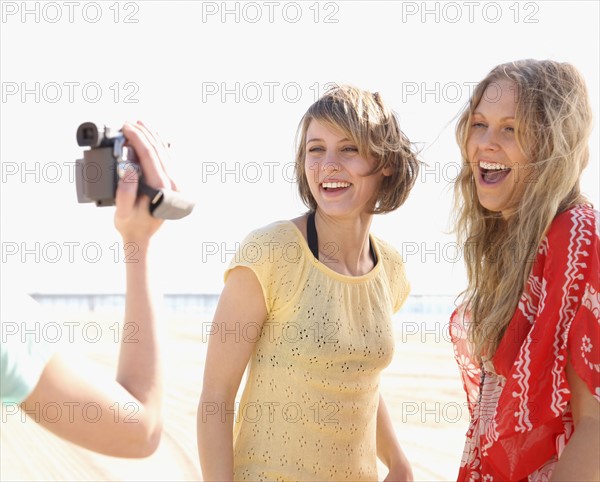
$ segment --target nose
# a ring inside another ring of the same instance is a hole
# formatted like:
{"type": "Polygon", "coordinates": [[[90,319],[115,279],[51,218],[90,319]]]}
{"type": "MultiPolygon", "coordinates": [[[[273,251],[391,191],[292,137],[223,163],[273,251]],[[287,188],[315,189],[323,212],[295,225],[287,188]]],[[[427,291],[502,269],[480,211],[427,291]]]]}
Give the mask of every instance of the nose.
{"type": "Polygon", "coordinates": [[[479,144],[481,150],[496,150],[499,148],[498,137],[498,132],[494,129],[488,126],[484,131],[479,137],[479,144]]]}
{"type": "Polygon", "coordinates": [[[335,150],[328,150],[324,159],[321,166],[322,171],[327,172],[338,172],[340,169],[339,160],[337,154],[335,150]]]}

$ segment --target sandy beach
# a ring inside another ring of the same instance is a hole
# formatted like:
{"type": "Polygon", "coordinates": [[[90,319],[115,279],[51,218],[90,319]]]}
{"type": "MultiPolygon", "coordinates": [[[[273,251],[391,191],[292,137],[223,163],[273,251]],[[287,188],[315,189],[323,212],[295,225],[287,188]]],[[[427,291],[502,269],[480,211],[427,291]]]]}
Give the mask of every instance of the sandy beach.
{"type": "MultiPolygon", "coordinates": [[[[118,481],[201,480],[196,444],[196,411],[201,389],[209,316],[186,315],[165,313],[165,424],[161,443],[155,454],[143,460],[128,460],[99,455],[77,447],[52,435],[21,413],[2,408],[0,480],[51,481],[73,480],[118,481]]],[[[462,388],[443,319],[433,323],[423,315],[397,318],[396,323],[396,351],[392,364],[383,372],[380,388],[392,416],[398,438],[413,467],[415,480],[426,481],[454,480],[457,475],[468,419],[462,388]]],[[[114,323],[122,317],[117,311],[60,313],[65,320],[77,320],[83,326],[87,323],[96,323],[103,327],[102,338],[93,344],[81,339],[61,345],[78,362],[89,361],[91,369],[97,370],[98,376],[113,377],[115,372],[118,345],[115,341],[114,323]]],[[[386,469],[381,464],[380,481],[385,477],[386,469]]]]}

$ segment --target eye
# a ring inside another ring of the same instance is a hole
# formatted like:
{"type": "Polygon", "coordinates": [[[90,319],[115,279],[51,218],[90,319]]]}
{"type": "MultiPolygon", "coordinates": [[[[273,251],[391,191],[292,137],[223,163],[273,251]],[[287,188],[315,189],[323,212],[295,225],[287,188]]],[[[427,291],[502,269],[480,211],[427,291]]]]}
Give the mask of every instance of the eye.
{"type": "Polygon", "coordinates": [[[322,147],[318,146],[313,146],[308,149],[308,152],[320,152],[324,150],[322,147]]]}
{"type": "Polygon", "coordinates": [[[347,152],[358,152],[358,148],[354,146],[347,146],[342,148],[342,151],[347,152]]]}
{"type": "Polygon", "coordinates": [[[472,124],[472,128],[484,128],[487,126],[484,123],[480,122],[475,122],[472,124]]]}
{"type": "Polygon", "coordinates": [[[515,132],[515,128],[511,126],[506,126],[504,129],[505,131],[513,133],[515,132]]]}

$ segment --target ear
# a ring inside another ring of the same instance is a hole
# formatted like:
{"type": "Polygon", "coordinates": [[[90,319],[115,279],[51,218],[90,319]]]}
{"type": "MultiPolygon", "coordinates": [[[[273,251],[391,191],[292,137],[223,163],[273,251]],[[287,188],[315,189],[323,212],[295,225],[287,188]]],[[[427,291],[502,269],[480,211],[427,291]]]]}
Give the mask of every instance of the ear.
{"type": "Polygon", "coordinates": [[[393,170],[391,166],[387,166],[389,167],[386,167],[381,171],[384,177],[388,177],[392,175],[393,174],[393,170]]]}

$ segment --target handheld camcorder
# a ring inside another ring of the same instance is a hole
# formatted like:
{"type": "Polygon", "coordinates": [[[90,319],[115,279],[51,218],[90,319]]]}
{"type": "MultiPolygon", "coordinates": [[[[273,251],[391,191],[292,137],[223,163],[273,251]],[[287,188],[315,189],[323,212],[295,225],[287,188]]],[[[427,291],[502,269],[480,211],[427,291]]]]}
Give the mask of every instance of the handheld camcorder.
{"type": "Polygon", "coordinates": [[[77,159],[75,172],[78,203],[94,202],[98,206],[111,206],[115,204],[115,196],[118,183],[132,169],[136,170],[139,179],[138,190],[138,196],[145,193],[150,199],[149,212],[155,217],[163,219],[178,219],[186,216],[193,211],[194,203],[184,199],[180,193],[167,189],[155,189],[145,184],[143,173],[137,159],[134,149],[126,144],[126,140],[121,131],[103,125],[90,122],[85,122],[78,127],[76,135],[78,146],[91,148],[83,152],[83,159],[77,159]]]}

